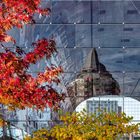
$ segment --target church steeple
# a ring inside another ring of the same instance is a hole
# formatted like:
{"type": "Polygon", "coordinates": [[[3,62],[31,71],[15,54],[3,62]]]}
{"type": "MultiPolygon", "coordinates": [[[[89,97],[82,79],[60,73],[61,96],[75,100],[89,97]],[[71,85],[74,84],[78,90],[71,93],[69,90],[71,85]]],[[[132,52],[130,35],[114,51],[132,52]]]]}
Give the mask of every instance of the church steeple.
{"type": "Polygon", "coordinates": [[[82,69],[82,71],[87,71],[85,70],[92,71],[99,71],[99,65],[100,65],[97,52],[95,48],[93,48],[89,53],[85,61],[84,65],[82,69]]]}

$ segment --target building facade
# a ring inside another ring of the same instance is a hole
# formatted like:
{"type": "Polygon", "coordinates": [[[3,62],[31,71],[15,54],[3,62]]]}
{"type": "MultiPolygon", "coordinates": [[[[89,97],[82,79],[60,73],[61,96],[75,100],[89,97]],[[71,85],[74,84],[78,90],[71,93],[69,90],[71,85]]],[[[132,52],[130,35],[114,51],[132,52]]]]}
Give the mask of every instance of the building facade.
{"type": "Polygon", "coordinates": [[[108,100],[100,100],[102,101],[96,100],[90,100],[86,102],[86,107],[87,113],[93,113],[97,115],[98,115],[103,112],[112,113],[113,112],[119,114],[121,113],[121,108],[122,107],[118,106],[118,101],[108,100]]]}
{"type": "MultiPolygon", "coordinates": [[[[82,101],[94,96],[111,95],[118,95],[129,96],[140,100],[140,38],[140,1],[136,0],[86,0],[45,0],[42,5],[44,7],[49,6],[52,12],[51,12],[50,16],[37,16],[36,24],[32,26],[30,25],[25,26],[18,34],[14,31],[19,46],[22,46],[26,53],[33,50],[31,43],[38,39],[43,37],[50,38],[54,38],[56,41],[58,52],[59,53],[54,55],[50,61],[65,68],[61,78],[62,84],[62,88],[65,92],[67,97],[65,103],[62,104],[63,110],[72,112],[82,101]]],[[[41,115],[33,110],[27,111],[18,111],[11,115],[11,120],[16,117],[18,124],[21,128],[30,132],[45,125],[48,126],[47,123],[51,112],[42,112],[41,115]]],[[[38,64],[30,67],[29,72],[36,76],[38,71],[43,71],[48,63],[44,61],[36,63],[38,64]]],[[[57,119],[57,115],[52,115],[53,117],[49,120],[57,119]]]]}
{"type": "Polygon", "coordinates": [[[70,83],[67,87],[68,95],[70,99],[72,105],[71,109],[70,106],[68,111],[72,110],[73,112],[77,106],[83,101],[91,97],[97,96],[108,95],[118,95],[120,94],[120,90],[119,85],[115,79],[112,76],[103,64],[99,62],[98,55],[96,50],[95,48],[91,50],[87,57],[83,67],[81,71],[75,80],[70,83]]]}

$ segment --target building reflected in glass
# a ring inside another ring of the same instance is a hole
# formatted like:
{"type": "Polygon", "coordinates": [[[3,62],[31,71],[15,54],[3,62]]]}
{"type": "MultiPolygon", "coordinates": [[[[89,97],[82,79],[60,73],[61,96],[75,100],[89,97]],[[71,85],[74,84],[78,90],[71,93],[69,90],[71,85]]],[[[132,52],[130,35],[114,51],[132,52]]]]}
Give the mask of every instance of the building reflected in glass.
{"type": "MultiPolygon", "coordinates": [[[[43,0],[42,7],[49,7],[52,13],[48,16],[35,15],[36,25],[26,25],[22,30],[18,31],[15,29],[9,33],[14,35],[17,40],[17,45],[22,46],[26,53],[33,49],[32,42],[43,37],[51,38],[55,39],[58,53],[54,55],[50,61],[50,63],[43,60],[35,65],[31,65],[29,72],[36,76],[39,71],[43,71],[47,65],[54,64],[63,66],[64,72],[61,76],[61,82],[59,90],[66,94],[66,101],[61,106],[64,111],[74,111],[81,102],[92,97],[102,98],[103,95],[118,95],[121,103],[121,111],[128,110],[133,117],[139,114],[139,110],[137,104],[135,104],[136,101],[140,101],[140,32],[140,1],[134,0],[82,0],[43,0]],[[126,97],[130,97],[137,100],[126,100],[126,97]],[[134,109],[129,110],[130,106],[134,109]],[[127,107],[125,107],[127,102],[127,107]]],[[[23,116],[19,115],[22,111],[17,111],[15,116],[18,117],[18,122],[17,126],[25,130],[29,133],[34,130],[44,127],[48,127],[48,121],[55,121],[59,116],[47,109],[43,112],[38,112],[28,109],[22,112],[23,116]]],[[[139,118],[133,120],[139,122],[139,118]]]]}

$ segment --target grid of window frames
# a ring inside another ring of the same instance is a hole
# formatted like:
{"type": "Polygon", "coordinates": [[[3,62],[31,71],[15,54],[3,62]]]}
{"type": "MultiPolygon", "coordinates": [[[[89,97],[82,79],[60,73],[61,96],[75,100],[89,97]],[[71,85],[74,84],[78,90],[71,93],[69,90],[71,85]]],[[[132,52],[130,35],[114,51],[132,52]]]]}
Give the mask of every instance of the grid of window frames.
{"type": "MultiPolygon", "coordinates": [[[[138,105],[140,100],[140,29],[140,1],[130,0],[81,0],[43,0],[41,4],[41,8],[49,7],[51,11],[50,16],[35,15],[36,24],[32,25],[27,25],[21,31],[14,29],[15,30],[10,32],[16,37],[18,45],[23,47],[26,52],[33,50],[31,43],[36,40],[43,37],[54,38],[56,42],[58,53],[54,55],[50,61],[51,63],[63,66],[64,72],[61,76],[61,80],[60,91],[66,92],[68,102],[63,105],[63,109],[70,110],[69,104],[73,104],[72,100],[75,100],[75,106],[81,108],[87,106],[85,105],[78,106],[80,103],[92,97],[91,96],[84,98],[81,96],[85,96],[85,93],[81,94],[86,86],[82,87],[82,78],[78,78],[87,62],[87,58],[92,50],[96,50],[96,61],[98,61],[98,71],[85,71],[84,75],[91,74],[95,75],[97,83],[96,82],[95,88],[101,89],[102,85],[100,80],[103,72],[111,76],[106,76],[103,74],[106,81],[111,78],[116,81],[120,90],[117,97],[113,97],[114,93],[110,93],[103,97],[101,90],[95,100],[117,100],[121,106],[123,112],[124,111],[130,115],[134,116],[134,122],[138,122],[140,121],[137,116],[140,116],[138,105]],[[74,93],[68,94],[68,86],[76,87],[74,93]],[[81,86],[76,81],[81,80],[81,86]],[[101,67],[104,65],[105,69],[101,67]],[[110,94],[111,98],[107,95],[110,94]]],[[[46,109],[43,113],[27,109],[24,111],[17,111],[15,116],[18,117],[18,125],[26,131],[30,133],[29,131],[43,127],[48,127],[57,116],[51,113],[50,109],[46,109]],[[20,117],[19,113],[23,114],[22,118],[20,117]]],[[[36,76],[38,71],[43,71],[50,62],[43,60],[36,65],[31,66],[29,72],[36,76]]],[[[10,117],[11,121],[14,121],[14,117],[10,117]]]]}

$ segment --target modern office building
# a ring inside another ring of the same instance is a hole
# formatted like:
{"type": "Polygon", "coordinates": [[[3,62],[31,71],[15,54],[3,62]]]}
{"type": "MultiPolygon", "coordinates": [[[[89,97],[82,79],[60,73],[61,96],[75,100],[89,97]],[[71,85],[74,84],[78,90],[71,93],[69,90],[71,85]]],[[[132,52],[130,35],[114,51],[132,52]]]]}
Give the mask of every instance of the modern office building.
{"type": "Polygon", "coordinates": [[[93,113],[97,115],[98,115],[103,112],[108,112],[109,113],[113,112],[119,114],[121,113],[121,108],[122,107],[118,106],[118,101],[113,100],[109,101],[111,100],[100,100],[102,101],[94,100],[88,100],[86,103],[86,109],[88,114],[93,113]]]}

